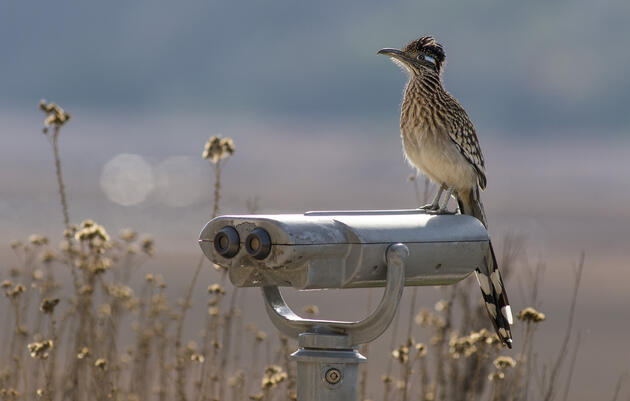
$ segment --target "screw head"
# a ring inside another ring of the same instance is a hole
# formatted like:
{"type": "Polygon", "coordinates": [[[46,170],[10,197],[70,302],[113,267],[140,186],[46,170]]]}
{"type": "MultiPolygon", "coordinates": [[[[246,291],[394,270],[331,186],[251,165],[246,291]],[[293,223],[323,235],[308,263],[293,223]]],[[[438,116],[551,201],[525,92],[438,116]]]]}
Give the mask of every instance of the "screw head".
{"type": "Polygon", "coordinates": [[[340,371],[335,368],[331,368],[326,371],[325,375],[325,379],[327,383],[333,385],[338,384],[341,380],[342,376],[340,371]]]}

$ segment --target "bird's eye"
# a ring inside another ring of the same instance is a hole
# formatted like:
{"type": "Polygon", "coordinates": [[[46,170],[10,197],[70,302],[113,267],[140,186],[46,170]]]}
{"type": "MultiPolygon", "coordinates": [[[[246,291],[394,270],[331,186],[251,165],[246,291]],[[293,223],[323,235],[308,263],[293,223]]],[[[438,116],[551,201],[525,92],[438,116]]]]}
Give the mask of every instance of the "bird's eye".
{"type": "Polygon", "coordinates": [[[421,53],[422,54],[418,54],[416,58],[420,61],[425,61],[435,65],[436,63],[435,58],[421,53]]]}

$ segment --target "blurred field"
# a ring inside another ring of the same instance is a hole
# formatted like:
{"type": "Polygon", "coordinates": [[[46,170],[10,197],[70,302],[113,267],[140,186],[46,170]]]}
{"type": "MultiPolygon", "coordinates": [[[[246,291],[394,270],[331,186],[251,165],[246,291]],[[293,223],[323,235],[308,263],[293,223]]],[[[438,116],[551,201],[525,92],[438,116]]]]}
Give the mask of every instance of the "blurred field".
{"type": "MultiPolygon", "coordinates": [[[[144,265],[134,281],[139,287],[144,273],[153,272],[164,274],[169,300],[182,297],[193,273],[198,255],[196,241],[198,232],[211,213],[212,171],[200,157],[202,146],[209,134],[221,132],[235,139],[237,151],[224,167],[221,213],[243,212],[255,197],[262,212],[284,212],[320,209],[366,209],[415,207],[417,203],[413,187],[407,179],[410,172],[402,158],[397,128],[386,123],[355,126],[331,123],[303,126],[295,121],[272,122],[255,119],[234,123],[232,119],[179,114],[166,117],[135,117],[77,112],[59,140],[73,223],[89,217],[105,225],[112,234],[127,226],[154,235],[157,255],[144,265]],[[155,171],[170,156],[186,156],[183,170],[172,173],[180,183],[175,190],[167,185],[149,193],[145,202],[125,208],[108,200],[99,185],[103,166],[119,153],[140,154],[155,171]],[[169,207],[169,189],[194,201],[185,207],[169,207]]],[[[586,263],[578,303],[574,332],[580,332],[582,339],[569,400],[588,400],[612,397],[617,379],[628,367],[629,354],[625,346],[630,320],[627,309],[628,256],[630,188],[618,184],[620,177],[630,177],[630,163],[626,158],[628,146],[627,139],[599,138],[582,133],[572,141],[532,138],[522,135],[507,137],[493,132],[480,134],[489,170],[489,188],[483,196],[489,216],[491,233],[501,248],[504,235],[511,234],[524,238],[524,253],[518,261],[508,287],[516,312],[527,305],[530,281],[524,269],[543,261],[547,267],[541,285],[540,308],[549,317],[539,328],[535,349],[540,365],[551,364],[564,335],[572,280],[572,269],[583,250],[586,254],[586,263]]],[[[58,242],[62,225],[49,146],[41,135],[41,116],[34,112],[4,114],[0,155],[0,219],[3,223],[0,242],[26,238],[30,233],[43,233],[58,242]]],[[[365,292],[356,297],[336,291],[329,298],[316,293],[297,294],[289,290],[291,301],[298,305],[317,304],[325,317],[352,319],[365,314],[365,292]]],[[[196,317],[205,314],[205,286],[218,280],[218,274],[204,268],[185,325],[184,338],[194,338],[201,328],[196,317]]],[[[270,336],[274,333],[263,315],[257,290],[245,290],[243,294],[244,320],[264,328],[270,336]]],[[[371,380],[380,377],[387,359],[391,333],[387,333],[370,351],[371,380]]],[[[430,307],[445,294],[431,288],[421,288],[417,306],[430,307]]],[[[16,263],[7,244],[0,251],[4,270],[16,263]]],[[[407,289],[400,315],[407,317],[411,291],[407,289]]],[[[369,387],[377,400],[381,384],[373,381],[369,387]]],[[[517,328],[515,341],[523,340],[517,328]]],[[[517,352],[503,352],[517,359],[517,352]]],[[[427,343],[428,337],[415,339],[427,343]]]]}

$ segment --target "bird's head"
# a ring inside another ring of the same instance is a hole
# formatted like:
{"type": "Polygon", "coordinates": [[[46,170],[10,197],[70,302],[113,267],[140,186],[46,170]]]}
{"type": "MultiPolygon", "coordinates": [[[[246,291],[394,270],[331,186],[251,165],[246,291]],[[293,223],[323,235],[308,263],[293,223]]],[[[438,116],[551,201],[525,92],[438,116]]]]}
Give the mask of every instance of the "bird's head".
{"type": "Polygon", "coordinates": [[[388,56],[396,63],[408,70],[411,74],[422,75],[426,73],[434,73],[439,75],[445,60],[445,54],[441,45],[437,43],[432,36],[424,36],[411,42],[400,50],[387,48],[379,50],[377,54],[382,54],[388,56]]]}

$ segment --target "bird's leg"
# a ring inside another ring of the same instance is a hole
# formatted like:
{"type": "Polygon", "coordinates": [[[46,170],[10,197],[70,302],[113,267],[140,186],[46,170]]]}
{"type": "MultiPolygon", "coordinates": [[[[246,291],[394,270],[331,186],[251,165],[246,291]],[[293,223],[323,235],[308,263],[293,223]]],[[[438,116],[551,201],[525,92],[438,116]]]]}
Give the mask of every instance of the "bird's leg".
{"type": "Polygon", "coordinates": [[[438,212],[443,213],[448,212],[447,206],[450,199],[453,193],[454,189],[453,187],[448,187],[447,193],[445,198],[444,199],[443,204],[439,207],[438,212]]]}
{"type": "Polygon", "coordinates": [[[436,194],[432,202],[419,208],[424,210],[431,211],[438,210],[439,208],[439,203],[441,196],[443,192],[446,187],[444,185],[440,185],[436,194]]]}

